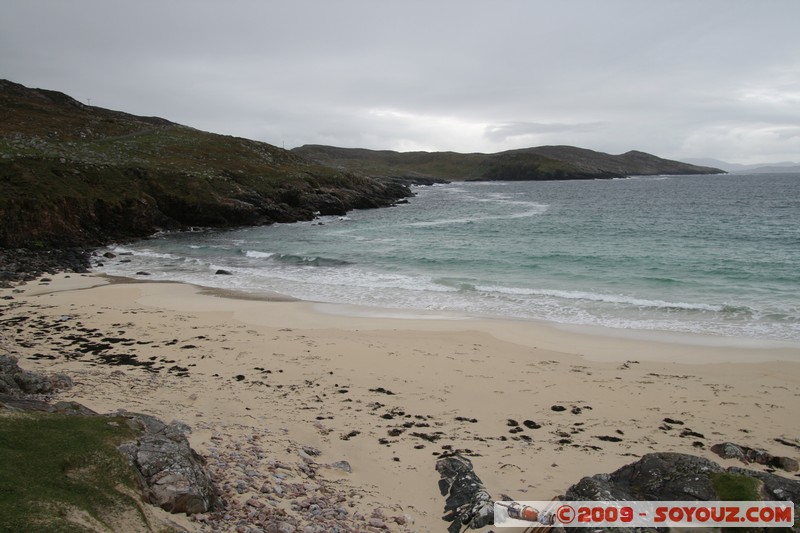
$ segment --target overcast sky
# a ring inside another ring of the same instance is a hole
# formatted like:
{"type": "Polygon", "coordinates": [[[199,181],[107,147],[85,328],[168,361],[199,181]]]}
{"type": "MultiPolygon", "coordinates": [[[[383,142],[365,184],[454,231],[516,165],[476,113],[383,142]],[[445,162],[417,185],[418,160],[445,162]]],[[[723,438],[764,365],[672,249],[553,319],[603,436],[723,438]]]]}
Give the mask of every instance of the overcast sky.
{"type": "Polygon", "coordinates": [[[154,115],[202,129],[261,140],[288,148],[311,143],[378,149],[498,152],[507,149],[550,144],[568,144],[613,153],[636,149],[675,159],[710,157],[743,164],[800,159],[800,0],[547,0],[422,1],[338,0],[156,0],[3,0],[0,10],[0,76],[25,85],[63,91],[84,102],[137,114],[154,115]]]}

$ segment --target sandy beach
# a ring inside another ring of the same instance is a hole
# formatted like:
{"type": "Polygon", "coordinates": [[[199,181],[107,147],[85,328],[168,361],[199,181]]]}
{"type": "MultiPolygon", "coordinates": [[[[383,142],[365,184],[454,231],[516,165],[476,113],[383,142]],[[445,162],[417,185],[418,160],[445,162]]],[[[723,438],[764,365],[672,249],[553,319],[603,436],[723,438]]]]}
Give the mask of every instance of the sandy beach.
{"type": "MultiPolygon", "coordinates": [[[[351,520],[363,516],[364,530],[445,531],[435,462],[440,453],[459,450],[468,457],[491,493],[521,500],[550,500],[587,475],[612,471],[651,451],[694,453],[731,466],[708,449],[715,443],[729,441],[797,458],[799,450],[774,441],[800,439],[800,345],[694,336],[570,328],[543,323],[339,307],[277,298],[247,298],[176,283],[122,282],[94,275],[62,274],[1,291],[0,347],[17,353],[24,369],[70,374],[77,384],[58,399],[75,400],[101,413],[122,409],[152,414],[166,421],[181,420],[191,426],[190,444],[206,458],[230,505],[226,524],[233,530],[260,508],[282,509],[302,525],[314,524],[306,509],[295,509],[297,500],[322,495],[339,500],[351,520]],[[283,466],[286,476],[276,482],[273,474],[283,466]]],[[[210,523],[175,517],[187,530],[212,531],[210,523]]]]}

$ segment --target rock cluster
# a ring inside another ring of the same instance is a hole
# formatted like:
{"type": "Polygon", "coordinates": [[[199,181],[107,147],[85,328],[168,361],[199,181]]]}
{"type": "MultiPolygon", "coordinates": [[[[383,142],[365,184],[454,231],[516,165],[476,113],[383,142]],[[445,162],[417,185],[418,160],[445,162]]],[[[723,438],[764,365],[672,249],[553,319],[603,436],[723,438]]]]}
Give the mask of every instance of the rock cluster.
{"type": "Polygon", "coordinates": [[[242,434],[214,431],[207,454],[208,468],[221,491],[224,502],[224,509],[214,513],[194,515],[191,519],[201,524],[201,531],[210,532],[234,531],[241,533],[332,533],[406,531],[414,523],[411,515],[366,503],[363,490],[347,486],[346,477],[353,469],[347,461],[326,460],[325,453],[311,446],[302,446],[290,441],[286,445],[287,457],[276,457],[272,438],[254,429],[242,434]]]}
{"type": "Polygon", "coordinates": [[[800,470],[800,465],[797,460],[789,457],[773,455],[762,449],[756,449],[728,442],[724,442],[711,447],[711,451],[723,458],[732,459],[737,459],[746,464],[755,463],[775,468],[779,468],[788,472],[795,472],[800,470]]]}
{"type": "Polygon", "coordinates": [[[17,397],[27,394],[44,394],[52,392],[58,389],[70,389],[73,385],[72,379],[63,374],[57,374],[50,376],[24,370],[19,367],[15,356],[6,354],[0,354],[0,394],[4,394],[17,397]]]}
{"type": "Polygon", "coordinates": [[[29,281],[37,278],[43,274],[51,274],[64,271],[81,273],[88,272],[89,264],[89,253],[82,248],[46,249],[0,248],[0,288],[10,287],[12,281],[29,281]]]}

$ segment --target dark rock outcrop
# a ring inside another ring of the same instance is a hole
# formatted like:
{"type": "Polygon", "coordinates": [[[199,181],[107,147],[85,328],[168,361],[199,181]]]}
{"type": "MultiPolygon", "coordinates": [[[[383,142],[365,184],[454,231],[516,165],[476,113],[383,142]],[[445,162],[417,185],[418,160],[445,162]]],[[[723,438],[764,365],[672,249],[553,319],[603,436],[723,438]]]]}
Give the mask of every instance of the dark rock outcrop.
{"type": "MultiPolygon", "coordinates": [[[[734,500],[791,501],[797,506],[800,502],[800,481],[765,472],[760,472],[738,467],[725,468],[707,458],[679,453],[651,453],[643,456],[639,461],[627,465],[610,474],[599,474],[584,478],[570,488],[559,499],[567,501],[705,501],[734,500]],[[737,492],[734,498],[734,491],[739,491],[743,486],[750,487],[744,498],[737,492]]],[[[452,521],[449,532],[461,531],[462,524],[476,529],[491,524],[494,518],[491,497],[475,473],[469,460],[456,455],[442,458],[437,461],[436,468],[441,477],[439,484],[442,495],[447,495],[445,520],[452,521]]],[[[592,531],[654,531],[640,528],[596,528],[592,531]]],[[[550,533],[564,533],[570,530],[553,526],[550,533]]],[[[511,500],[506,495],[502,500],[511,500]]],[[[795,526],[792,531],[800,530],[795,526]]]]}
{"type": "Polygon", "coordinates": [[[478,476],[474,472],[472,464],[468,459],[460,455],[454,455],[441,458],[436,462],[436,470],[440,475],[439,488],[442,495],[447,497],[445,504],[446,515],[442,518],[451,523],[447,530],[451,533],[459,533],[462,529],[462,525],[467,525],[471,528],[476,529],[492,524],[494,519],[493,506],[494,502],[478,476]]]}
{"type": "Polygon", "coordinates": [[[791,500],[796,504],[800,502],[800,482],[773,474],[736,467],[726,469],[711,460],[692,455],[676,453],[654,453],[643,456],[639,461],[625,466],[610,474],[600,474],[585,478],[568,489],[565,496],[567,500],[668,500],[684,501],[693,500],[707,501],[723,499],[714,486],[713,481],[716,474],[737,474],[757,479],[763,483],[763,491],[767,496],[762,499],[791,500]]]}
{"type": "Polygon", "coordinates": [[[763,482],[764,490],[768,496],[768,499],[783,501],[792,501],[796,506],[800,505],[800,481],[796,481],[780,476],[765,472],[756,471],[739,467],[730,467],[727,471],[733,474],[743,475],[748,477],[755,478],[763,482]]]}
{"type": "Polygon", "coordinates": [[[80,273],[88,272],[89,266],[89,251],[80,247],[76,248],[33,249],[19,248],[4,249],[0,246],[0,288],[10,286],[10,282],[23,280],[28,281],[35,279],[42,275],[65,271],[80,273]]]}
{"type": "Polygon", "coordinates": [[[643,456],[639,461],[625,466],[610,474],[601,474],[584,478],[567,490],[566,500],[707,500],[717,499],[711,481],[711,474],[725,471],[720,465],[702,457],[675,453],[656,453],[643,456]]]}
{"type": "MultiPolygon", "coordinates": [[[[645,455],[637,462],[627,465],[610,474],[599,474],[584,478],[567,490],[563,500],[582,500],[651,501],[660,500],[689,501],[711,501],[732,499],[792,501],[797,506],[800,502],[800,482],[766,472],[760,472],[737,467],[725,469],[715,462],[701,457],[677,453],[654,453],[645,455]],[[720,478],[727,478],[727,482],[741,484],[740,476],[758,481],[752,494],[745,498],[731,497],[723,492],[720,478]]],[[[623,531],[623,528],[609,529],[598,528],[593,531],[623,531]]],[[[551,533],[561,533],[569,530],[557,527],[551,533]]],[[[630,528],[626,531],[645,531],[640,528],[630,528]]]]}

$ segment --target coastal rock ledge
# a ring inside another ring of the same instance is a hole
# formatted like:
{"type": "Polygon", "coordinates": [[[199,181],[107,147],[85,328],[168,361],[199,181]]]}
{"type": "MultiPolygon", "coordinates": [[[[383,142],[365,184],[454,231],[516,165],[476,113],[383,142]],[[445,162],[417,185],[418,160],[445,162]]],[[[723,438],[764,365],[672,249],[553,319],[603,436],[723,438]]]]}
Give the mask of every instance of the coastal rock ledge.
{"type": "MultiPolygon", "coordinates": [[[[637,462],[627,465],[610,474],[600,474],[584,478],[567,490],[564,500],[615,500],[620,501],[631,500],[713,501],[717,500],[728,501],[742,500],[749,501],[791,501],[797,506],[800,502],[800,482],[770,473],[737,467],[724,468],[715,462],[702,457],[679,453],[655,453],[645,455],[637,462]]],[[[792,531],[800,531],[797,515],[792,531]]],[[[553,533],[567,532],[562,528],[553,528],[553,533]]],[[[638,531],[642,528],[628,528],[632,531],[638,531]]]]}
{"type": "Polygon", "coordinates": [[[800,503],[800,482],[769,473],[737,467],[724,468],[717,463],[702,457],[678,453],[655,453],[645,455],[637,462],[627,465],[610,474],[599,474],[585,478],[568,489],[565,496],[567,500],[664,500],[685,501],[694,500],[705,501],[729,499],[729,491],[742,489],[756,500],[768,500],[791,501],[796,504],[800,503]],[[753,491],[746,491],[746,482],[740,483],[743,477],[758,481],[752,484],[753,491]]]}

